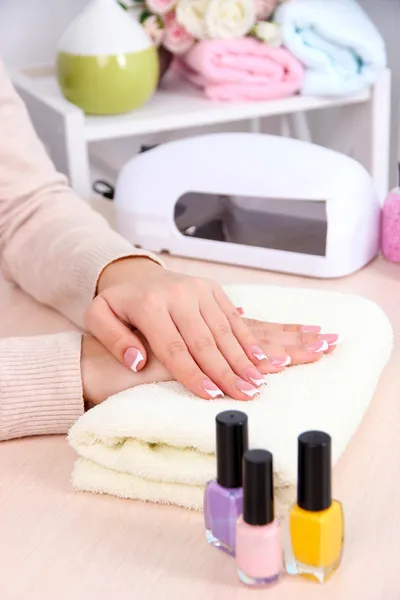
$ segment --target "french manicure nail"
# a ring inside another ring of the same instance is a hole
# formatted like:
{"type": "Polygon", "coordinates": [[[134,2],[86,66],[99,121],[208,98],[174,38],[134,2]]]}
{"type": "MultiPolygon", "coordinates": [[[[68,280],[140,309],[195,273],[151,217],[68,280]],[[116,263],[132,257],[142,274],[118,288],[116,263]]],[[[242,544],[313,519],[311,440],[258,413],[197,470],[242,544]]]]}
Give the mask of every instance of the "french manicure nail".
{"type": "Polygon", "coordinates": [[[323,340],[317,342],[311,343],[304,346],[305,351],[312,353],[321,353],[327,350],[328,349],[328,345],[327,341],[323,340]]]}
{"type": "Polygon", "coordinates": [[[323,334],[318,336],[321,341],[326,341],[329,347],[338,345],[340,342],[340,336],[337,334],[323,334]]]}
{"type": "Polygon", "coordinates": [[[236,383],[236,386],[239,391],[251,398],[255,397],[255,396],[260,394],[259,390],[255,388],[249,383],[243,380],[239,379],[238,379],[236,383]]]}
{"type": "Polygon", "coordinates": [[[285,367],[291,364],[291,360],[290,356],[285,356],[281,357],[270,357],[269,356],[268,361],[272,366],[279,367],[285,367]]]}
{"type": "Polygon", "coordinates": [[[205,380],[203,383],[203,388],[206,393],[210,396],[210,398],[214,399],[218,397],[223,397],[224,393],[210,380],[205,380]]]}
{"type": "Polygon", "coordinates": [[[307,325],[302,325],[300,329],[300,330],[302,333],[311,334],[319,334],[321,330],[321,327],[319,326],[307,325]]]}
{"type": "Polygon", "coordinates": [[[258,361],[267,360],[267,357],[261,348],[256,346],[253,346],[251,349],[253,355],[258,361]]]}
{"type": "Polygon", "coordinates": [[[256,369],[251,367],[247,369],[245,373],[248,378],[249,379],[258,387],[259,387],[265,384],[265,380],[263,374],[262,374],[256,369]]]}
{"type": "Polygon", "coordinates": [[[125,363],[132,371],[136,373],[138,366],[144,359],[142,354],[139,349],[132,347],[128,347],[123,356],[123,358],[125,363]]]}

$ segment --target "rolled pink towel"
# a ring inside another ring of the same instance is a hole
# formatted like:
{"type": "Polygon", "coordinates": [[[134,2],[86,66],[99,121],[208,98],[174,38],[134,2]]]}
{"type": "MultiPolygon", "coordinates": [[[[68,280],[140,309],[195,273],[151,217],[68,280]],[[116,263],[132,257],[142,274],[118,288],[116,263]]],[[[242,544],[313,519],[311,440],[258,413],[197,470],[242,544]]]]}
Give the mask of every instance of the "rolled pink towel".
{"type": "Polygon", "coordinates": [[[287,49],[269,46],[252,38],[241,38],[230,40],[205,40],[198,43],[189,50],[179,61],[179,66],[182,76],[196,86],[204,90],[205,94],[212,100],[229,101],[256,101],[280,99],[294,94],[301,88],[304,72],[301,64],[287,49]]]}

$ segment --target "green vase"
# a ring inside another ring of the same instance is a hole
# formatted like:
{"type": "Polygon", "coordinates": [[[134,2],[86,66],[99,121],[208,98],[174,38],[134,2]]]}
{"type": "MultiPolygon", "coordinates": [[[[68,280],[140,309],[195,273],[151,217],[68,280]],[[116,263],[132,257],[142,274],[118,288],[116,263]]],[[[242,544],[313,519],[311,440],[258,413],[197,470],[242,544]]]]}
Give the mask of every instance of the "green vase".
{"type": "Polygon", "coordinates": [[[72,23],[60,40],[57,57],[57,75],[60,87],[64,95],[69,101],[78,106],[87,114],[108,115],[126,113],[139,108],[151,98],[157,86],[159,74],[159,63],[157,51],[142,26],[121,8],[115,0],[92,0],[84,10],[72,23]]]}

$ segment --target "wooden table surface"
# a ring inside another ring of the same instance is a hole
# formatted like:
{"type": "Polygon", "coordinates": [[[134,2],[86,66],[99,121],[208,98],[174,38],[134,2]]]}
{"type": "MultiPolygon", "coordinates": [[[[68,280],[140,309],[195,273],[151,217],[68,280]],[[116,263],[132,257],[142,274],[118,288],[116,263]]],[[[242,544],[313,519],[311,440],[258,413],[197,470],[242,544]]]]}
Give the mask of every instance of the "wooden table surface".
{"type": "MultiPolygon", "coordinates": [[[[287,578],[270,590],[256,591],[243,588],[236,579],[234,560],[207,546],[204,537],[202,515],[176,508],[162,507],[109,497],[74,493],[69,482],[75,456],[63,437],[34,438],[0,443],[0,600],[150,600],[214,600],[247,600],[267,597],[271,600],[398,600],[400,596],[400,347],[400,266],[391,265],[380,259],[356,275],[336,281],[318,281],[220,265],[171,258],[166,261],[174,269],[215,278],[224,283],[265,283],[314,287],[359,293],[375,301],[383,307],[393,324],[396,336],[393,356],[381,379],[375,398],[358,431],[334,472],[334,493],[344,503],[346,519],[345,555],[341,569],[325,586],[287,578]]],[[[1,336],[50,332],[70,327],[56,313],[37,305],[19,291],[1,282],[0,286],[1,336]]]]}

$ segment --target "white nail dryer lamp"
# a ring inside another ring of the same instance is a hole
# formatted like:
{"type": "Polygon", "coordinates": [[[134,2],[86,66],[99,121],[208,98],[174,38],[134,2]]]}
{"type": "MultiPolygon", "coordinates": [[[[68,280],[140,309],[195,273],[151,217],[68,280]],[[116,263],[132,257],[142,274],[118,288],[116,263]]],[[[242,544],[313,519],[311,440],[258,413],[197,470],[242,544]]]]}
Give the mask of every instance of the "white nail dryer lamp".
{"type": "Polygon", "coordinates": [[[326,278],[344,276],[361,268],[377,255],[379,247],[380,206],[371,177],[361,165],[349,157],[316,145],[296,140],[260,134],[229,133],[200,136],[166,143],[136,156],[124,166],[118,179],[115,194],[117,226],[121,234],[134,244],[155,252],[165,251],[177,255],[302,275],[326,278]]]}

